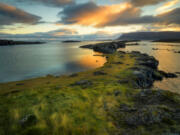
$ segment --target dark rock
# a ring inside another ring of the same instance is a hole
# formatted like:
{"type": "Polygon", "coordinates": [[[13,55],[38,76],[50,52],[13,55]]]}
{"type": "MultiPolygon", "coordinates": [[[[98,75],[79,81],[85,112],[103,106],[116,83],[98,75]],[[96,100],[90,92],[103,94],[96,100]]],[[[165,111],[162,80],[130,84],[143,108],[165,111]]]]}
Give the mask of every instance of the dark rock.
{"type": "Polygon", "coordinates": [[[155,81],[153,77],[153,70],[146,68],[142,69],[142,68],[139,70],[135,70],[133,73],[134,77],[135,75],[135,80],[137,87],[142,88],[148,88],[152,86],[154,81],[155,81]]]}
{"type": "Polygon", "coordinates": [[[115,92],[114,90],[114,95],[117,96],[121,94],[121,91],[117,90],[115,92]]]}
{"type": "Polygon", "coordinates": [[[95,71],[97,72],[92,73],[97,76],[100,75],[106,75],[108,74],[102,71],[95,71]]]}
{"type": "Polygon", "coordinates": [[[176,72],[176,74],[180,74],[180,72],[176,72]]]}
{"type": "Polygon", "coordinates": [[[31,126],[35,124],[36,124],[37,120],[36,116],[32,114],[28,114],[30,115],[26,115],[23,119],[22,118],[19,122],[22,127],[26,127],[31,126]]]}
{"type": "Polygon", "coordinates": [[[72,86],[81,86],[82,88],[86,88],[91,86],[93,83],[91,81],[87,80],[80,80],[82,81],[78,81],[71,85],[72,86]]]}
{"type": "Polygon", "coordinates": [[[177,78],[178,76],[176,74],[172,73],[167,73],[163,71],[160,71],[158,72],[166,78],[177,78]]]}
{"type": "Polygon", "coordinates": [[[135,60],[137,60],[139,65],[147,66],[148,67],[153,69],[157,69],[159,62],[153,57],[147,56],[143,56],[142,54],[142,57],[139,57],[135,60]]]}
{"type": "Polygon", "coordinates": [[[117,49],[120,48],[124,48],[125,47],[125,43],[123,42],[117,41],[119,42],[112,42],[100,43],[93,45],[88,45],[80,46],[80,48],[85,48],[92,49],[97,52],[100,52],[110,54],[116,52],[117,49]]]}
{"type": "Polygon", "coordinates": [[[162,90],[153,91],[149,89],[143,89],[145,90],[141,90],[135,97],[135,101],[137,101],[140,105],[141,103],[145,105],[145,104],[148,105],[158,104],[164,102],[168,100],[164,93],[166,92],[162,90]]]}
{"type": "Polygon", "coordinates": [[[128,115],[127,116],[125,119],[126,124],[130,126],[149,125],[152,125],[153,124],[162,122],[164,119],[171,119],[171,117],[170,113],[167,112],[162,109],[158,106],[147,106],[142,108],[141,108],[137,110],[137,111],[132,114],[128,115]]]}
{"type": "Polygon", "coordinates": [[[175,51],[175,53],[180,53],[180,51],[175,51]]]}

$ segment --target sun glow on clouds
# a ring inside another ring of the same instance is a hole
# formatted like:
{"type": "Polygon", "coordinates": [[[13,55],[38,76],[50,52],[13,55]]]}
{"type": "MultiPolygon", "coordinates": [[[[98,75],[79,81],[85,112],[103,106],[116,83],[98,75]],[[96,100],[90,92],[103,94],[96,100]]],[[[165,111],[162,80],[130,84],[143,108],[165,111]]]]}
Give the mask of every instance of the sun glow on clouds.
{"type": "Polygon", "coordinates": [[[112,22],[113,18],[115,20],[117,16],[119,16],[125,12],[123,11],[129,10],[127,9],[131,9],[133,10],[131,11],[136,13],[138,9],[134,8],[132,4],[130,3],[124,3],[111,5],[101,6],[97,6],[92,4],[94,3],[89,3],[89,5],[91,5],[93,7],[92,10],[84,10],[84,12],[80,12],[78,16],[77,15],[73,17],[67,19],[68,22],[75,22],[77,24],[87,26],[100,27],[105,24],[109,22],[110,18],[112,22]]]}
{"type": "MultiPolygon", "coordinates": [[[[47,34],[50,36],[59,37],[67,36],[72,37],[72,36],[95,35],[108,35],[111,37],[124,33],[139,31],[180,31],[180,24],[178,19],[180,10],[179,5],[179,0],[128,0],[128,2],[125,0],[110,0],[107,2],[103,0],[100,2],[96,0],[78,0],[74,3],[72,0],[68,0],[64,3],[60,0],[55,0],[52,4],[51,2],[53,0],[29,0],[24,3],[31,2],[39,4],[44,7],[37,10],[40,12],[36,12],[37,9],[33,9],[34,7],[27,10],[26,11],[27,5],[23,7],[22,3],[22,9],[7,4],[4,6],[0,6],[0,15],[5,18],[1,20],[8,20],[4,23],[0,22],[0,33],[13,34],[36,34],[40,32],[47,34]],[[149,15],[143,14],[145,10],[151,12],[149,15]],[[8,14],[5,16],[3,16],[5,10],[8,14]],[[40,22],[45,21],[45,24],[40,22]],[[50,12],[51,9],[54,12],[50,12]],[[148,4],[149,8],[146,7],[148,4]],[[54,6],[52,9],[52,5],[54,6]],[[70,3],[70,5],[67,4],[70,3]]],[[[24,2],[21,0],[13,0],[15,1],[24,2]]]]}
{"type": "Polygon", "coordinates": [[[161,13],[164,12],[167,12],[167,9],[169,11],[173,9],[170,9],[180,1],[178,0],[173,0],[171,1],[170,1],[166,3],[157,9],[156,12],[160,13],[159,12],[161,13]]]}

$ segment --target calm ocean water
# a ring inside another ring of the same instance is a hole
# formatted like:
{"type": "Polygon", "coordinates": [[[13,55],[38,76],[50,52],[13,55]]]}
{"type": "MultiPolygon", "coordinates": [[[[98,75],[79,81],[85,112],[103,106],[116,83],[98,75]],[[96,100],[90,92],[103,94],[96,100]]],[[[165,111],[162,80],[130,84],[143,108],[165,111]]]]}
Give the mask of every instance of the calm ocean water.
{"type": "Polygon", "coordinates": [[[98,56],[93,56],[97,54],[97,53],[87,49],[80,49],[78,46],[93,43],[97,43],[95,42],[90,42],[68,43],[62,43],[59,41],[55,41],[57,42],[49,42],[45,44],[41,45],[28,45],[6,46],[1,46],[0,49],[0,82],[6,82],[15,81],[33,78],[38,77],[45,76],[48,74],[56,75],[69,74],[76,72],[84,71],[90,69],[96,68],[101,66],[106,62],[105,58],[98,56]]]}
{"type": "MultiPolygon", "coordinates": [[[[69,74],[76,72],[78,72],[100,67],[106,62],[105,58],[95,55],[99,53],[97,53],[87,49],[82,49],[78,47],[81,45],[89,44],[98,42],[90,42],[68,43],[62,43],[57,41],[55,42],[49,42],[43,45],[30,45],[8,46],[4,46],[0,47],[0,83],[6,82],[22,80],[27,79],[44,76],[48,74],[56,75],[69,74]]],[[[160,43],[144,42],[140,42],[140,45],[136,46],[128,46],[124,49],[119,49],[125,51],[139,51],[143,52],[153,56],[160,61],[159,69],[168,72],[180,72],[180,53],[174,53],[174,50],[180,51],[180,43],[160,43]],[[152,48],[157,48],[160,50],[152,50],[152,48]]],[[[159,88],[167,90],[171,90],[171,91],[180,93],[180,77],[174,79],[165,79],[161,82],[156,82],[154,86],[155,88],[159,88]]]]}

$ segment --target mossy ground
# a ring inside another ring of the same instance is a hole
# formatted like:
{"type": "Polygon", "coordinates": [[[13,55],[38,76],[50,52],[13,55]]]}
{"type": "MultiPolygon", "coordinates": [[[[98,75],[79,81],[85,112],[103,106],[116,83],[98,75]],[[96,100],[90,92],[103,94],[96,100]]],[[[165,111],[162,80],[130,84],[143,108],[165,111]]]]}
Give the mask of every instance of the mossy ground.
{"type": "Polygon", "coordinates": [[[130,56],[132,54],[123,54],[118,52],[114,54],[108,55],[107,62],[103,67],[89,71],[78,73],[78,75],[73,77],[67,76],[54,77],[50,76],[29,80],[4,84],[0,84],[0,135],[104,135],[113,134],[117,127],[115,125],[108,110],[112,110],[121,104],[125,103],[126,104],[133,105],[132,95],[138,92],[140,90],[134,90],[130,83],[126,83],[122,84],[118,83],[118,80],[130,78],[132,74],[130,70],[127,70],[135,65],[135,58],[130,56]],[[23,128],[18,122],[28,114],[34,114],[37,118],[37,123],[23,128]],[[89,80],[93,84],[87,87],[75,86],[71,85],[80,80],[89,80]],[[97,71],[102,71],[108,74],[106,75],[93,75],[97,71]],[[120,91],[118,96],[114,94],[116,91],[120,91]],[[122,62],[122,64],[117,64],[117,62],[122,62]]]}

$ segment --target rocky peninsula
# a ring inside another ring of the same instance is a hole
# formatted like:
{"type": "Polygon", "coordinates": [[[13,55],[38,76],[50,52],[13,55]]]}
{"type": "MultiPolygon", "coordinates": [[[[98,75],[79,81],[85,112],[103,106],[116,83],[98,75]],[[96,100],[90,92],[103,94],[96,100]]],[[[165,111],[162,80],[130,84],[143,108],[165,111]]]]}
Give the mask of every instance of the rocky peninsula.
{"type": "Polygon", "coordinates": [[[105,43],[93,45],[81,46],[81,48],[89,48],[104,53],[102,57],[106,57],[107,61],[103,67],[96,69],[64,76],[50,76],[23,81],[0,84],[0,134],[5,135],[30,135],[47,135],[51,134],[64,135],[180,135],[180,95],[168,91],[160,90],[153,90],[152,88],[154,81],[160,81],[164,78],[177,77],[171,73],[167,73],[158,70],[158,65],[159,63],[155,58],[139,52],[132,52],[128,53],[120,51],[117,51],[118,48],[126,46],[121,42],[111,42],[109,43],[105,43]]]}
{"type": "Polygon", "coordinates": [[[32,41],[20,41],[6,40],[0,40],[0,46],[5,46],[18,45],[22,45],[35,44],[43,44],[46,42],[32,41]]]}

